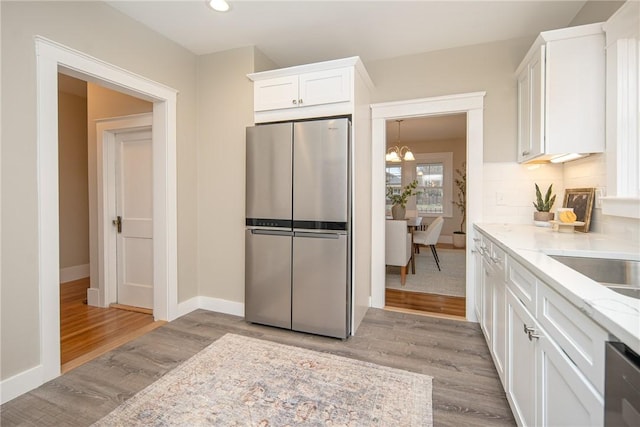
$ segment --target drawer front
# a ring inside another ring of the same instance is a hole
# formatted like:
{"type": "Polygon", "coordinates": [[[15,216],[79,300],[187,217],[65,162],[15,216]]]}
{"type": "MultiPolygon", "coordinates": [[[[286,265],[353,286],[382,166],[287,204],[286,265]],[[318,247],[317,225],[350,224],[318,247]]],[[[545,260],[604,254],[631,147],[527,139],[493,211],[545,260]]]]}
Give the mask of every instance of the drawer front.
{"type": "Polygon", "coordinates": [[[510,258],[507,264],[507,283],[509,287],[515,295],[525,306],[528,310],[536,316],[536,290],[538,281],[535,276],[520,264],[511,258],[510,258]]]}
{"type": "Polygon", "coordinates": [[[539,312],[537,318],[539,322],[549,335],[600,393],[604,394],[605,350],[605,342],[608,336],[607,332],[599,326],[578,309],[560,295],[541,282],[538,286],[538,305],[539,312]]]}

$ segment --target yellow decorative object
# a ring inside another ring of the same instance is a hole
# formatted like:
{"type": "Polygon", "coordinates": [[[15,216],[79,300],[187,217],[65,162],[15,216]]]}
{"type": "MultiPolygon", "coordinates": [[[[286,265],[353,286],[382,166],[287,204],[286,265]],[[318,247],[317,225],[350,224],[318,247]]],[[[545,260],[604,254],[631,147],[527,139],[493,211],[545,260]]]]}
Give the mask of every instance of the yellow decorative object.
{"type": "Polygon", "coordinates": [[[567,210],[568,211],[563,211],[559,213],[559,218],[562,223],[572,223],[576,221],[577,217],[575,213],[567,210]]]}

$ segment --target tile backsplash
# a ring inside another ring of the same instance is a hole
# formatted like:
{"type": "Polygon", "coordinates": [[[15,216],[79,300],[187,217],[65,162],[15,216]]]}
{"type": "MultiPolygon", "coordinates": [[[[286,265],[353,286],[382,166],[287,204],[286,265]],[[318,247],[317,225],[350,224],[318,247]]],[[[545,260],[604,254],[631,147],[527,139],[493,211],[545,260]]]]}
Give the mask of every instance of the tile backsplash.
{"type": "MultiPolygon", "coordinates": [[[[595,188],[606,196],[606,167],[604,154],[595,154],[585,158],[563,164],[525,165],[511,162],[507,163],[484,163],[484,193],[483,210],[485,222],[531,224],[535,209],[532,204],[535,199],[535,182],[539,185],[543,194],[551,183],[557,196],[552,212],[563,205],[565,188],[595,188]]],[[[603,215],[595,200],[591,220],[590,231],[604,233],[615,238],[640,240],[640,220],[603,215]]]]}

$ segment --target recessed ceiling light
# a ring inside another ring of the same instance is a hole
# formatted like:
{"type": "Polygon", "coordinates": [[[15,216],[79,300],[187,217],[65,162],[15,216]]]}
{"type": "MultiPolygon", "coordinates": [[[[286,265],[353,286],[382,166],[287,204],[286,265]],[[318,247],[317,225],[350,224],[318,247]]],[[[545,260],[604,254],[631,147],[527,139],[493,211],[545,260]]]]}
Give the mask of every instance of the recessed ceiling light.
{"type": "Polygon", "coordinates": [[[220,12],[224,12],[228,11],[230,7],[226,0],[208,0],[208,5],[214,10],[220,12]]]}

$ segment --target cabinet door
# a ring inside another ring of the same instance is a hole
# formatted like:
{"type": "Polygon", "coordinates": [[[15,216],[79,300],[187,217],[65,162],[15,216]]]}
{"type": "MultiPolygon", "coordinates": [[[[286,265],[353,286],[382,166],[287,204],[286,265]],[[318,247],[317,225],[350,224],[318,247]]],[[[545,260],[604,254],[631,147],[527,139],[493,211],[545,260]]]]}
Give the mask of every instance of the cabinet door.
{"type": "Polygon", "coordinates": [[[601,426],[604,421],[604,403],[602,397],[593,387],[566,355],[550,339],[541,337],[538,342],[539,352],[538,365],[540,392],[540,398],[538,419],[540,425],[549,426],[601,426]]]}
{"type": "Polygon", "coordinates": [[[526,160],[531,151],[531,120],[530,91],[529,68],[525,67],[518,77],[517,87],[518,105],[518,148],[517,157],[519,163],[526,160]]]}
{"type": "Polygon", "coordinates": [[[489,349],[492,349],[493,319],[493,282],[492,280],[493,268],[490,264],[490,261],[485,258],[483,260],[483,269],[484,273],[483,278],[482,318],[481,326],[485,336],[489,349]]]}
{"type": "Polygon", "coordinates": [[[517,159],[521,162],[534,158],[544,152],[545,125],[544,121],[545,95],[545,46],[541,46],[518,77],[518,148],[517,159]]]}
{"type": "Polygon", "coordinates": [[[303,107],[308,106],[349,101],[351,98],[351,69],[347,67],[337,69],[307,73],[299,75],[299,96],[298,105],[303,107]]]}
{"type": "Polygon", "coordinates": [[[521,426],[531,426],[538,425],[536,418],[536,342],[530,339],[524,328],[537,328],[535,322],[531,315],[513,293],[507,287],[507,370],[507,385],[506,390],[508,399],[517,422],[521,426]]]}
{"type": "MultiPolygon", "coordinates": [[[[506,290],[504,281],[495,280],[493,288],[493,340],[492,351],[497,372],[504,386],[506,384],[505,373],[507,342],[507,311],[506,290]]],[[[495,271],[500,272],[500,270],[495,271]]]]}
{"type": "Polygon", "coordinates": [[[298,76],[286,76],[284,77],[255,81],[254,86],[254,111],[262,111],[295,107],[298,105],[298,76]]]}
{"type": "Polygon", "coordinates": [[[483,262],[480,236],[474,238],[474,273],[475,295],[474,300],[475,312],[479,323],[482,323],[482,309],[483,287],[483,262]]]}
{"type": "Polygon", "coordinates": [[[545,94],[545,46],[541,46],[536,56],[535,54],[529,66],[529,78],[531,91],[530,96],[530,117],[531,135],[528,158],[534,158],[541,154],[545,151],[545,105],[546,101],[545,94]]]}

